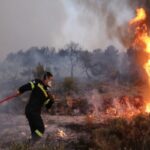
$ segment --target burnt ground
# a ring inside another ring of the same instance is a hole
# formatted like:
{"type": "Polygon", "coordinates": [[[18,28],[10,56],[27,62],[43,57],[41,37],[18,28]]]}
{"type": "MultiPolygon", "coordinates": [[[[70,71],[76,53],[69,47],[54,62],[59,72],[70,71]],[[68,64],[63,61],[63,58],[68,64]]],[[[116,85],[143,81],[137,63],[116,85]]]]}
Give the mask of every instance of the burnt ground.
{"type": "MultiPolygon", "coordinates": [[[[42,115],[45,125],[46,128],[44,136],[38,144],[36,144],[40,146],[44,144],[48,145],[53,149],[61,149],[70,150],[79,149],[77,150],[84,149],[89,149],[91,143],[89,142],[91,137],[91,134],[92,130],[102,125],[98,123],[88,124],[85,116],[60,116],[42,115]]],[[[27,120],[26,119],[24,115],[1,114],[0,114],[0,121],[1,119],[0,128],[1,129],[0,136],[0,150],[14,149],[24,149],[22,148],[17,148],[16,143],[21,145],[27,143],[27,142],[30,137],[30,131],[27,120]]],[[[27,149],[29,148],[24,148],[27,149]]]]}

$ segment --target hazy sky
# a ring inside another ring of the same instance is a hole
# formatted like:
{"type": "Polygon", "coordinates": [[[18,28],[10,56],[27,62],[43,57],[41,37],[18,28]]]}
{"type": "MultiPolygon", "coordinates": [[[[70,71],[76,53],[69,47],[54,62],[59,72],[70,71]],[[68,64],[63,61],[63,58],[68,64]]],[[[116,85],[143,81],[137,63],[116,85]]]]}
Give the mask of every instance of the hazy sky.
{"type": "MultiPolygon", "coordinates": [[[[94,12],[97,9],[101,9],[101,7],[94,6],[96,8],[89,8],[88,5],[80,3],[80,0],[0,0],[0,46],[1,58],[7,54],[11,52],[15,52],[21,49],[25,50],[33,46],[50,46],[48,47],[54,46],[57,48],[62,47],[71,41],[79,42],[84,48],[93,49],[98,47],[103,48],[111,44],[115,45],[119,48],[123,47],[119,41],[115,37],[110,39],[106,32],[106,16],[99,11],[94,12]]],[[[120,14],[121,18],[123,18],[123,21],[127,21],[131,16],[132,12],[127,9],[126,5],[123,7],[121,2],[120,7],[123,13],[120,14]]],[[[96,3],[98,1],[109,1],[107,0],[92,0],[92,3],[96,3]]],[[[114,5],[108,4],[110,8],[114,8],[114,5]]],[[[118,2],[119,0],[112,0],[111,1],[118,2]]],[[[118,19],[118,23],[122,21],[118,19]]],[[[84,1],[91,1],[89,0],[81,0],[84,1]]],[[[112,13],[115,10],[111,9],[112,13]]],[[[121,0],[122,2],[126,0],[121,0]]]]}

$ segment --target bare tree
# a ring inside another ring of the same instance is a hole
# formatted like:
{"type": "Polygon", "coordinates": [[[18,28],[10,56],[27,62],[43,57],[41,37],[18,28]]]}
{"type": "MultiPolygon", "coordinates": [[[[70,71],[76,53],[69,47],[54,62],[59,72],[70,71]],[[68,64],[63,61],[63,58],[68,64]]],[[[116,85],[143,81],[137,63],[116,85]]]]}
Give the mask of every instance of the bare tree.
{"type": "Polygon", "coordinates": [[[66,49],[68,53],[69,58],[71,67],[70,75],[73,79],[74,75],[74,69],[77,64],[79,60],[79,51],[81,51],[81,46],[80,48],[79,44],[72,42],[66,45],[66,49]]]}
{"type": "Polygon", "coordinates": [[[91,56],[92,54],[88,51],[83,51],[85,52],[81,52],[80,57],[81,64],[86,75],[89,80],[91,77],[90,73],[91,67],[91,58],[92,60],[91,56]]]}

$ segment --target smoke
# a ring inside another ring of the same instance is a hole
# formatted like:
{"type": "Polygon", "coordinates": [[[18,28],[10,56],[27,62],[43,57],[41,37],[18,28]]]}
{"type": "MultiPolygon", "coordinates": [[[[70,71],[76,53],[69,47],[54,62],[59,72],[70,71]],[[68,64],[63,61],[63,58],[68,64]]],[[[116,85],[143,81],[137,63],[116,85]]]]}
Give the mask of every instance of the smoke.
{"type": "Polygon", "coordinates": [[[57,48],[63,47],[67,43],[71,41],[78,43],[82,46],[87,49],[92,50],[98,47],[104,49],[109,45],[113,45],[121,50],[129,45],[130,38],[127,33],[128,29],[128,21],[133,17],[136,7],[142,5],[144,1],[118,0],[78,0],[66,0],[50,1],[46,0],[42,1],[38,0],[22,1],[18,0],[10,1],[6,0],[0,2],[0,18],[1,22],[0,31],[0,40],[1,58],[10,52],[15,51],[22,49],[26,50],[27,49],[33,46],[40,46],[38,47],[46,46],[51,47],[53,46],[57,48]]]}
{"type": "Polygon", "coordinates": [[[67,20],[67,16],[63,0],[52,1],[46,0],[31,0],[27,1],[21,0],[15,0],[11,1],[7,0],[5,1],[0,1],[0,18],[1,22],[0,31],[0,42],[1,58],[2,58],[8,54],[8,53],[17,51],[21,49],[27,49],[33,46],[41,46],[39,47],[46,46],[54,46],[59,47],[63,45],[64,45],[63,29],[66,21],[67,20]]]}
{"type": "Polygon", "coordinates": [[[94,89],[85,95],[87,100],[90,106],[91,104],[92,108],[91,109],[93,110],[89,110],[93,112],[91,113],[94,113],[94,115],[98,116],[99,112],[104,108],[102,108],[103,106],[103,102],[102,97],[98,91],[99,90],[94,89]]]}
{"type": "Polygon", "coordinates": [[[130,43],[130,36],[128,33],[128,24],[129,20],[133,17],[135,10],[138,4],[138,2],[132,2],[129,0],[111,0],[113,1],[105,0],[85,0],[87,1],[79,0],[72,0],[72,2],[75,6],[77,12],[78,10],[78,15],[77,20],[83,29],[82,35],[85,31],[87,33],[86,34],[89,39],[89,47],[95,47],[95,46],[103,48],[109,45],[114,45],[119,49],[126,48],[124,47],[129,47],[130,43]],[[93,37],[93,31],[95,35],[93,37]]]}
{"type": "MultiPolygon", "coordinates": [[[[90,51],[98,47],[103,50],[109,45],[115,45],[119,51],[129,46],[130,40],[128,33],[128,22],[134,15],[136,7],[141,5],[143,3],[136,2],[132,2],[128,0],[114,0],[110,1],[106,0],[69,0],[65,1],[60,1],[52,3],[51,10],[52,15],[42,18],[43,14],[41,14],[41,18],[43,21],[38,20],[36,17],[32,23],[33,16],[26,19],[32,24],[32,28],[26,28],[23,31],[24,26],[21,20],[12,25],[12,29],[17,29],[20,34],[18,35],[23,35],[23,42],[19,40],[22,38],[17,37],[17,32],[15,37],[13,37],[13,40],[18,39],[16,45],[20,45],[20,48],[28,46],[32,44],[37,46],[42,45],[44,40],[44,45],[55,45],[56,48],[61,46],[70,41],[74,41],[85,47],[90,51]],[[32,35],[31,37],[29,33],[34,27],[35,30],[31,31],[32,35]],[[47,30],[49,36],[45,37],[47,30]],[[35,36],[40,37],[34,41],[35,36]],[[30,43],[25,43],[28,41],[33,41],[30,43]],[[38,26],[34,26],[36,22],[38,26]],[[48,21],[50,16],[50,22],[48,21]]],[[[35,68],[38,63],[43,63],[45,68],[49,67],[56,76],[64,77],[70,75],[70,59],[66,56],[62,57],[57,53],[49,52],[48,47],[45,52],[40,49],[36,47],[34,48],[26,49],[26,52],[20,51],[15,54],[10,54],[7,59],[0,63],[0,81],[2,85],[6,85],[5,89],[14,89],[26,81],[33,78],[32,73],[33,68],[35,68]]],[[[128,74],[129,69],[129,65],[126,59],[126,53],[124,60],[119,56],[118,58],[118,53],[115,49],[111,48],[107,52],[112,51],[112,53],[104,53],[100,51],[99,53],[91,53],[91,61],[87,67],[88,68],[83,68],[80,63],[76,65],[74,70],[76,77],[86,77],[85,69],[89,71],[91,76],[100,80],[104,80],[104,77],[109,78],[115,81],[119,73],[123,74],[124,73],[128,74]]],[[[9,43],[10,48],[8,49],[13,49],[14,45],[11,45],[12,39],[9,43]]],[[[49,8],[49,2],[47,0],[46,13],[49,8]]],[[[31,7],[28,15],[33,12],[31,7]]],[[[43,5],[40,12],[45,14],[43,11],[43,5]]],[[[14,4],[12,10],[8,12],[10,14],[11,11],[15,9],[14,4]]],[[[3,97],[2,91],[9,92],[5,90],[1,90],[1,94],[3,97]]],[[[25,10],[22,10],[22,13],[25,13],[25,10]]],[[[12,16],[13,20],[17,19],[12,16]]],[[[34,11],[37,11],[38,6],[34,11]]],[[[55,48],[50,50],[51,51],[55,50],[55,48]]],[[[25,5],[25,9],[26,7],[29,5],[25,5]]],[[[1,86],[1,89],[5,87],[1,86]]],[[[18,4],[21,6],[21,3],[18,4]]]]}

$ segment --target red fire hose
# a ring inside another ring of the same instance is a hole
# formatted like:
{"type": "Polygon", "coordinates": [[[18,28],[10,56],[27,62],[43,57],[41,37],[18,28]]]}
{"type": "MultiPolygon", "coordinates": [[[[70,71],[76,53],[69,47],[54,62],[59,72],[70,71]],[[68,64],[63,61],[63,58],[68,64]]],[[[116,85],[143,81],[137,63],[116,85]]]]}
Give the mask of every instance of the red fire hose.
{"type": "Polygon", "coordinates": [[[0,99],[0,104],[6,101],[12,100],[14,98],[20,95],[19,93],[15,93],[15,94],[9,96],[1,100],[0,99]]]}

